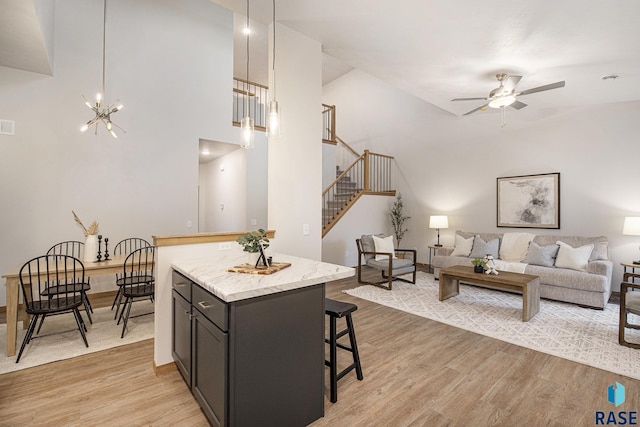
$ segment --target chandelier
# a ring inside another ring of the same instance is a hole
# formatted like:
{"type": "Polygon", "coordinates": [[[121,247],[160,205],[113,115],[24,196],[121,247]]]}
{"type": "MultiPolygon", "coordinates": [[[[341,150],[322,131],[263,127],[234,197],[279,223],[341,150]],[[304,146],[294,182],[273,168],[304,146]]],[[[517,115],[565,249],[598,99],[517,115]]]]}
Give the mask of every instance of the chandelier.
{"type": "Polygon", "coordinates": [[[107,0],[104,0],[103,17],[102,59],[102,92],[97,94],[95,104],[93,105],[83,96],[85,101],[85,105],[95,113],[95,116],[81,127],[81,131],[84,132],[92,126],[95,126],[95,133],[97,136],[98,126],[99,123],[103,123],[107,129],[114,138],[118,138],[118,137],[114,130],[114,126],[126,133],[126,131],[114,123],[111,118],[111,115],[119,111],[123,108],[123,105],[119,103],[119,100],[105,106],[103,102],[103,94],[105,94],[105,55],[106,33],[106,20],[107,0]]]}

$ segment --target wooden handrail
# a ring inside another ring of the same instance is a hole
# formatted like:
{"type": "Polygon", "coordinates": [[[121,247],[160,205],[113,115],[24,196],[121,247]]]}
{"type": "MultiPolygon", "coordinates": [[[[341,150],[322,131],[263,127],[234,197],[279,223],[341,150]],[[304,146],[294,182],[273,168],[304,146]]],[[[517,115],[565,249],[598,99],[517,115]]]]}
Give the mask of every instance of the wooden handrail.
{"type": "Polygon", "coordinates": [[[358,162],[363,159],[363,156],[359,156],[352,164],[347,167],[345,171],[341,174],[323,191],[322,196],[323,196],[339,182],[342,178],[346,176],[351,169],[353,169],[358,162]]]}
{"type": "Polygon", "coordinates": [[[253,82],[243,79],[236,77],[234,77],[234,80],[247,84],[259,87],[264,89],[268,89],[268,86],[253,82]]]}
{"type": "Polygon", "coordinates": [[[360,157],[361,155],[361,154],[357,152],[345,142],[340,138],[336,135],[334,133],[334,138],[340,143],[344,145],[347,149],[357,157],[360,157]]]}

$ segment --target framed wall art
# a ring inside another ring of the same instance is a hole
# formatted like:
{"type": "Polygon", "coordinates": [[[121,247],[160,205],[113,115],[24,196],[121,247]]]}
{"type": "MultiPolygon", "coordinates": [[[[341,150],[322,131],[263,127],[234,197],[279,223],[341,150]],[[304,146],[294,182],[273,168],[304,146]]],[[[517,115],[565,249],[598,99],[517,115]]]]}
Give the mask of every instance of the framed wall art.
{"type": "Polygon", "coordinates": [[[497,227],[504,227],[560,229],[560,173],[547,173],[549,174],[532,175],[497,178],[497,227]]]}

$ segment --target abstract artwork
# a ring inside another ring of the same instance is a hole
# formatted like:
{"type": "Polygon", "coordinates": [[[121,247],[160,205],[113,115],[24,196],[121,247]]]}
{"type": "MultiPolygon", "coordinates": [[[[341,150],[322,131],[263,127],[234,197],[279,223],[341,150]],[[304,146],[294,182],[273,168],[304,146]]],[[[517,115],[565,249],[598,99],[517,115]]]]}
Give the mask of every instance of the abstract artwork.
{"type": "Polygon", "coordinates": [[[545,174],[497,178],[497,227],[538,228],[560,229],[560,173],[545,174]]]}

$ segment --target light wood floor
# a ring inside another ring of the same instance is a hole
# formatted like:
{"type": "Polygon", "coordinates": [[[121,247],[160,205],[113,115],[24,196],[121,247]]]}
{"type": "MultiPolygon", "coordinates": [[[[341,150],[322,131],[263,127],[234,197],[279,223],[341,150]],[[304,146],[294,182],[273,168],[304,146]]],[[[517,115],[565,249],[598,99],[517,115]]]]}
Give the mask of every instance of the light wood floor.
{"type": "MultiPolygon", "coordinates": [[[[365,380],[357,382],[354,371],[339,381],[338,402],[332,405],[325,394],[325,416],[311,426],[591,426],[595,424],[595,411],[640,410],[640,381],[618,375],[516,346],[352,297],[340,292],[358,285],[353,278],[327,284],[327,297],[356,303],[359,309],[353,314],[365,380]],[[607,387],[617,381],[626,387],[626,402],[617,409],[607,402],[607,387]]],[[[176,370],[156,376],[152,368],[153,341],[142,342],[0,376],[0,426],[84,426],[88,425],[131,426],[204,426],[208,423],[176,370]]]]}

